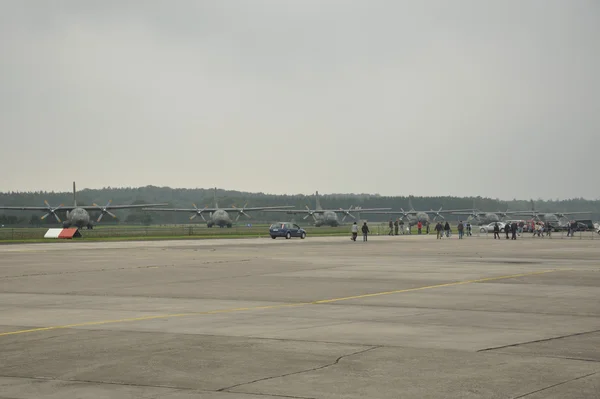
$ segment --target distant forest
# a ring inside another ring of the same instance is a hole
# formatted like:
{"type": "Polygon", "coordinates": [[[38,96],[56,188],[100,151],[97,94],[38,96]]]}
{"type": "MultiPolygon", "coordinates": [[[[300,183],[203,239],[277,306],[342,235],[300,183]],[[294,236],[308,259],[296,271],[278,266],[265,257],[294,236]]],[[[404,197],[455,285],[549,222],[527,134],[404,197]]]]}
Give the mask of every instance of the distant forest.
{"type": "MultiPolygon", "coordinates": [[[[329,194],[320,196],[321,205],[326,209],[333,209],[353,207],[378,207],[409,210],[409,198],[415,210],[462,209],[474,207],[481,211],[531,210],[532,204],[530,200],[521,200],[503,201],[496,199],[477,197],[460,197],[442,196],[438,197],[400,196],[393,197],[374,194],[329,194]]],[[[192,208],[192,204],[196,204],[199,208],[214,206],[214,189],[175,189],[167,187],[146,186],[138,188],[121,188],[85,189],[77,192],[78,205],[91,205],[95,203],[103,207],[110,199],[114,205],[155,203],[168,203],[170,207],[192,208]]],[[[292,205],[300,209],[315,208],[315,195],[275,195],[260,193],[253,193],[219,189],[216,196],[220,207],[238,206],[261,206],[292,205]]],[[[116,210],[117,220],[105,216],[101,224],[123,223],[132,224],[176,224],[191,223],[189,219],[190,214],[169,212],[146,212],[139,210],[116,210]]],[[[0,194],[0,206],[45,206],[44,199],[53,207],[63,204],[70,207],[73,203],[73,195],[69,192],[10,192],[0,194]]],[[[581,215],[580,218],[591,218],[597,221],[600,217],[600,200],[571,199],[567,200],[538,200],[533,201],[536,210],[551,212],[590,211],[591,215],[581,215]]],[[[56,219],[49,217],[44,221],[39,220],[45,212],[6,211],[0,210],[0,225],[29,225],[56,224],[56,219]]],[[[289,220],[293,215],[253,212],[251,220],[241,216],[238,223],[266,222],[282,219],[289,220]]],[[[375,222],[389,219],[384,215],[369,215],[365,214],[361,216],[375,222]]],[[[467,217],[454,215],[445,215],[450,220],[467,217]]],[[[203,223],[202,218],[196,218],[192,223],[203,223]]],[[[93,219],[100,213],[90,212],[93,219]]],[[[297,214],[296,219],[300,221],[303,216],[297,214]]],[[[64,213],[58,215],[63,219],[64,213]]]]}

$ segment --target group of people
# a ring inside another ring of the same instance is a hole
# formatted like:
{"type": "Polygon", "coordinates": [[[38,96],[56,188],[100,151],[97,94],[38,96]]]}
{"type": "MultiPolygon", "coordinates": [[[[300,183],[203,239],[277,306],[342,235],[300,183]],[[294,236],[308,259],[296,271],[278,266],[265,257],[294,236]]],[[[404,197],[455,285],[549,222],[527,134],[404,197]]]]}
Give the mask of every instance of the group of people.
{"type": "MultiPolygon", "coordinates": [[[[434,229],[437,234],[437,239],[441,239],[445,234],[446,238],[451,236],[451,229],[450,225],[446,220],[445,225],[438,221],[434,229]]],[[[472,227],[470,222],[464,223],[461,220],[458,225],[458,231],[459,239],[463,238],[466,233],[467,237],[472,235],[472,227]]],[[[389,223],[390,230],[388,235],[398,235],[400,228],[404,235],[403,226],[404,228],[404,222],[398,219],[393,223],[391,219],[389,223]]],[[[364,222],[361,228],[361,231],[363,235],[363,241],[368,241],[368,235],[370,231],[366,222],[364,222]]],[[[358,224],[354,222],[351,229],[352,235],[351,239],[356,242],[359,230],[358,224]]],[[[417,225],[418,234],[422,234],[423,224],[420,220],[417,225]]],[[[426,234],[429,234],[430,230],[428,221],[426,224],[426,234]]]]}
{"type": "MultiPolygon", "coordinates": [[[[363,241],[368,241],[368,235],[370,231],[367,225],[367,222],[364,222],[362,228],[361,226],[361,230],[363,234],[363,241]]],[[[357,240],[358,232],[358,227],[357,222],[354,222],[351,229],[352,233],[351,240],[355,241],[357,240]]]]}
{"type": "MultiPolygon", "coordinates": [[[[520,224],[516,222],[508,223],[504,226],[504,231],[507,239],[517,240],[517,235],[521,235],[523,231],[524,224],[520,224]]],[[[494,239],[500,239],[501,226],[496,221],[493,228],[494,235],[494,239]]],[[[536,234],[536,230],[534,230],[534,235],[536,234]]]]}
{"type": "MultiPolygon", "coordinates": [[[[512,223],[508,223],[502,228],[497,221],[493,227],[494,239],[500,239],[501,230],[503,229],[507,239],[515,240],[526,230],[533,232],[533,236],[544,237],[544,235],[551,237],[552,227],[541,222],[533,222],[529,225],[522,221],[513,221],[512,223]]],[[[434,228],[438,239],[451,236],[451,229],[450,224],[446,221],[444,225],[442,222],[437,222],[434,228]]],[[[472,236],[472,227],[470,222],[459,221],[457,228],[459,239],[463,239],[464,236],[472,236]]],[[[388,235],[398,235],[400,230],[404,235],[404,220],[398,219],[394,222],[389,220],[389,226],[390,230],[388,235]]],[[[361,228],[363,236],[363,241],[367,241],[370,231],[366,221],[361,228]]],[[[352,226],[352,240],[356,241],[359,232],[359,228],[356,222],[352,226]]],[[[576,229],[576,224],[569,223],[567,236],[573,235],[576,229]]],[[[418,221],[417,226],[418,234],[422,234],[423,223],[418,221]]],[[[429,222],[425,222],[426,234],[429,234],[430,230],[429,222]]]]}
{"type": "MultiPolygon", "coordinates": [[[[403,236],[407,230],[409,235],[412,234],[412,226],[409,222],[407,229],[405,229],[405,225],[404,220],[399,218],[394,221],[393,222],[391,218],[388,223],[389,229],[388,235],[397,235],[402,234],[403,236]]],[[[425,234],[430,234],[430,223],[428,222],[423,223],[421,220],[416,223],[417,230],[417,234],[422,234],[425,228],[425,234]]]]}

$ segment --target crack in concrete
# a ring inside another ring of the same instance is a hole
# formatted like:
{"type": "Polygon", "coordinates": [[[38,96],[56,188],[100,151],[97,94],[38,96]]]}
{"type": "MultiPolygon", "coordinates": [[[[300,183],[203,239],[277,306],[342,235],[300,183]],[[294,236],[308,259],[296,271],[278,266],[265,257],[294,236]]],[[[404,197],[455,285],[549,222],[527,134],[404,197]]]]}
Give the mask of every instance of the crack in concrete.
{"type": "MultiPolygon", "coordinates": [[[[77,270],[57,272],[42,272],[26,274],[16,275],[1,276],[0,279],[9,279],[26,277],[49,276],[63,275],[84,273],[105,272],[129,270],[149,269],[160,268],[185,267],[198,267],[198,265],[177,265],[173,264],[169,265],[159,264],[161,265],[150,265],[130,267],[104,268],[85,270],[77,270]]],[[[199,265],[205,265],[220,264],[242,262],[248,262],[253,259],[248,258],[236,260],[220,260],[199,262],[199,265]]]]}
{"type": "MultiPolygon", "coordinates": [[[[236,394],[231,392],[226,392],[218,390],[211,390],[192,388],[171,386],[169,385],[156,385],[120,382],[96,380],[74,379],[65,379],[50,377],[36,376],[0,375],[0,377],[36,380],[41,381],[54,381],[66,383],[93,384],[101,385],[102,384],[108,385],[127,386],[145,388],[149,388],[170,389],[178,391],[207,392],[222,392],[230,394],[236,394]]],[[[267,396],[276,397],[298,399],[316,399],[316,398],[296,396],[276,394],[256,393],[248,393],[242,393],[246,395],[267,396]]],[[[157,393],[155,397],[160,397],[161,393],[157,393]]],[[[4,399],[6,398],[0,395],[0,399],[4,399]]]]}
{"type": "MultiPolygon", "coordinates": [[[[348,354],[340,356],[333,362],[325,365],[312,368],[284,374],[266,377],[243,383],[241,383],[226,387],[218,389],[217,392],[230,392],[231,389],[264,381],[279,378],[315,371],[321,370],[330,367],[337,365],[343,359],[352,356],[364,353],[376,349],[381,348],[381,346],[372,346],[368,348],[348,354]]],[[[248,391],[243,393],[249,393],[248,391]]]]}
{"type": "Polygon", "coordinates": [[[556,387],[562,385],[578,380],[589,377],[593,375],[597,374],[600,372],[596,372],[577,377],[558,383],[539,389],[519,396],[514,397],[511,399],[518,399],[526,397],[531,395],[537,393],[556,387]]]}
{"type": "Polygon", "coordinates": [[[525,345],[551,341],[556,340],[562,339],[589,334],[596,333],[600,332],[600,330],[593,330],[589,331],[571,334],[556,337],[548,338],[520,343],[512,344],[501,346],[482,349],[476,352],[482,352],[491,351],[495,350],[521,346],[525,345]]]}
{"type": "Polygon", "coordinates": [[[537,357],[555,359],[570,360],[587,362],[596,363],[600,363],[600,360],[591,359],[585,358],[571,357],[565,356],[549,355],[545,355],[533,353],[527,353],[509,352],[495,351],[491,354],[508,355],[513,356],[517,355],[522,356],[537,357]]]}

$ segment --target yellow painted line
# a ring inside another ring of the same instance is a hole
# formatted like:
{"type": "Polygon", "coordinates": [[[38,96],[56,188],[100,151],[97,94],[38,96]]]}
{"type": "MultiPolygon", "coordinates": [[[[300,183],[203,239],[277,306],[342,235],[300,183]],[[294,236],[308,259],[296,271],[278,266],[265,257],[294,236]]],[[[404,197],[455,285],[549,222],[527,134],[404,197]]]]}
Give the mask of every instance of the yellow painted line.
{"type": "Polygon", "coordinates": [[[387,295],[425,290],[446,287],[498,280],[531,276],[568,270],[572,269],[556,269],[533,272],[477,279],[446,283],[421,287],[374,293],[345,297],[320,300],[309,302],[246,307],[223,309],[208,311],[158,315],[119,319],[87,322],[64,325],[35,328],[8,332],[0,333],[0,337],[14,335],[37,332],[90,326],[142,321],[171,318],[206,315],[230,313],[259,310],[279,309],[289,307],[297,307],[301,306],[322,304],[387,295]]]}
{"type": "Polygon", "coordinates": [[[492,277],[448,283],[405,289],[360,295],[322,300],[311,302],[311,304],[320,304],[357,299],[373,297],[401,293],[417,291],[438,288],[446,287],[490,281],[536,275],[561,271],[566,269],[559,270],[548,270],[526,273],[511,275],[492,277]]]}

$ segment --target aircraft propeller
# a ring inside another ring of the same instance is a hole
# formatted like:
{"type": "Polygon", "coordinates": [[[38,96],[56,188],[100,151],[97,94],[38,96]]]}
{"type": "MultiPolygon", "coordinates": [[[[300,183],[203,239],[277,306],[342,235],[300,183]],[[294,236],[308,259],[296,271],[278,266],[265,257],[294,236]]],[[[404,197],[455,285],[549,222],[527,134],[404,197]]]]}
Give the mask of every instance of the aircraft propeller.
{"type": "Polygon", "coordinates": [[[53,215],[60,224],[61,222],[61,220],[55,212],[60,209],[63,205],[64,204],[60,204],[58,207],[52,208],[47,201],[48,200],[44,200],[44,202],[46,205],[48,209],[48,212],[39,219],[43,220],[50,215],[53,215]]]}
{"type": "Polygon", "coordinates": [[[306,208],[308,211],[307,215],[302,219],[305,220],[310,216],[312,216],[314,220],[315,219],[314,214],[314,213],[308,206],[307,204],[306,207],[306,208]]]}
{"type": "Polygon", "coordinates": [[[440,212],[442,211],[442,207],[440,207],[438,211],[433,211],[435,210],[431,209],[431,212],[434,212],[434,216],[433,221],[436,221],[436,219],[438,216],[442,219],[445,220],[445,218],[440,212]]]}
{"type": "Polygon", "coordinates": [[[206,220],[202,214],[202,211],[208,207],[206,206],[201,210],[197,208],[196,204],[193,204],[195,211],[195,213],[188,219],[192,220],[198,216],[199,214],[203,221],[207,221],[206,220]]]}
{"type": "Polygon", "coordinates": [[[97,220],[98,224],[100,222],[104,215],[104,214],[108,214],[114,218],[117,218],[117,216],[109,211],[108,210],[107,208],[109,207],[112,201],[110,199],[106,206],[102,207],[98,205],[95,203],[93,203],[93,206],[95,206],[101,210],[101,214],[99,216],[97,220]]]}
{"type": "Polygon", "coordinates": [[[354,206],[351,205],[348,210],[343,210],[345,209],[340,208],[340,211],[343,211],[344,215],[342,219],[342,222],[344,222],[347,216],[349,216],[354,219],[356,219],[356,217],[350,213],[352,211],[352,207],[354,206]]]}
{"type": "MultiPolygon", "coordinates": [[[[402,211],[402,215],[401,219],[406,219],[408,220],[409,213],[403,210],[405,209],[401,208],[400,209],[401,213],[402,211]]],[[[412,206],[411,207],[412,209],[412,206]]]]}
{"type": "MultiPolygon", "coordinates": [[[[237,222],[242,214],[248,217],[249,218],[251,218],[250,215],[249,215],[246,213],[244,211],[247,205],[247,202],[242,208],[238,210],[238,214],[235,220],[237,222]]],[[[238,209],[234,206],[232,206],[232,207],[238,209]]]]}

